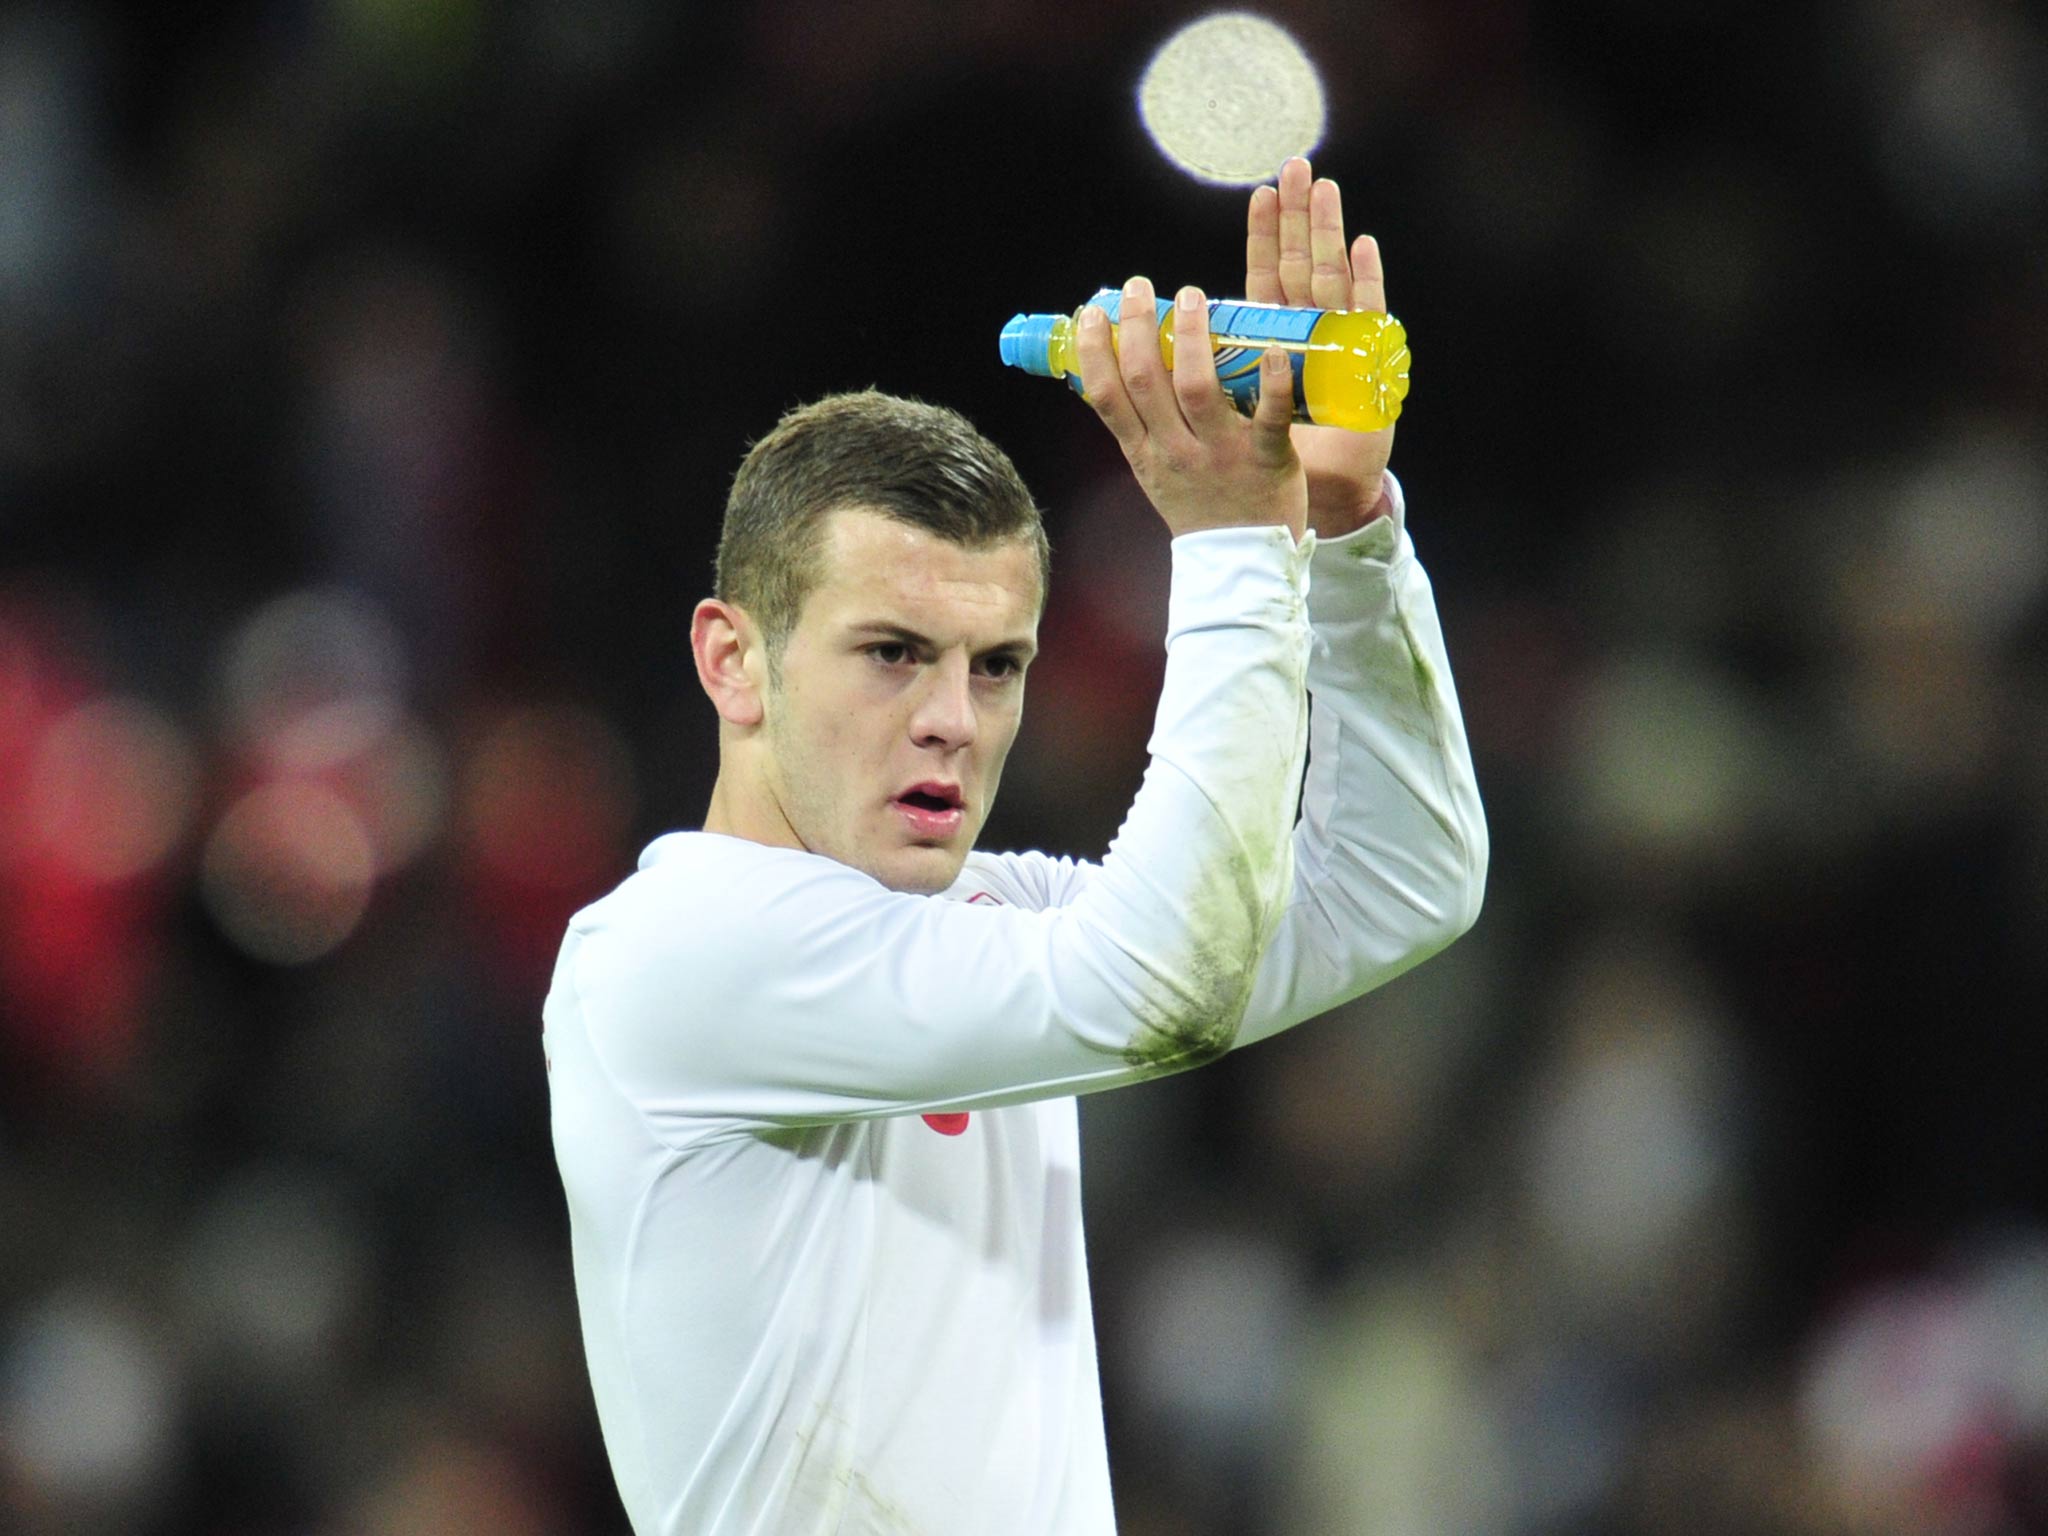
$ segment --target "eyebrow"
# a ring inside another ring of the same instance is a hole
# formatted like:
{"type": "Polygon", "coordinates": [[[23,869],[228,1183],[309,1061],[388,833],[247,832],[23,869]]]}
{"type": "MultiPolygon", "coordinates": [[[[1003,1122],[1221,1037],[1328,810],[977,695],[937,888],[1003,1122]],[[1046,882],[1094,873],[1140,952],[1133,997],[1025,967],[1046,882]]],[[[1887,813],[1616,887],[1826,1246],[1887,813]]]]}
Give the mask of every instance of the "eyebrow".
{"type": "MultiPolygon", "coordinates": [[[[908,627],[891,621],[875,620],[851,625],[851,634],[892,639],[923,650],[934,651],[942,648],[936,642],[908,627]]],[[[999,642],[975,653],[978,657],[1007,654],[1029,659],[1035,657],[1037,650],[1036,644],[1026,637],[999,642]]]]}

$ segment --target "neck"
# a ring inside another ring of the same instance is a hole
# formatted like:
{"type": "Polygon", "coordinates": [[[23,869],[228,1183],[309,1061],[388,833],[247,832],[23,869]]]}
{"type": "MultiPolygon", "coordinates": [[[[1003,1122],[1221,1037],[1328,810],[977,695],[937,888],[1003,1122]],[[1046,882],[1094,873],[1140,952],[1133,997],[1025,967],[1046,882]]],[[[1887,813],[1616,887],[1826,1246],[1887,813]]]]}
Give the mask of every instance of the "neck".
{"type": "Polygon", "coordinates": [[[729,764],[721,766],[703,823],[703,831],[737,837],[772,846],[801,849],[803,845],[771,794],[760,783],[738,775],[729,764]]]}

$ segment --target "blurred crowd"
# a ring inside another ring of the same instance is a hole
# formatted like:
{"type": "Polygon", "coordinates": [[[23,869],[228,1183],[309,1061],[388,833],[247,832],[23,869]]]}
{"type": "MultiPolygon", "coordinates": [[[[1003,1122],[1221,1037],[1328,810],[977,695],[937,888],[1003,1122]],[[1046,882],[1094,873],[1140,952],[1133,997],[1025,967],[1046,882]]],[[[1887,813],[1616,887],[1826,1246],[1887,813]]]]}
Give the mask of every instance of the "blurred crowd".
{"type": "MultiPolygon", "coordinates": [[[[258,0],[162,9],[32,2],[0,8],[0,1530],[25,1536],[611,1536],[623,1532],[584,1379],[539,1051],[539,1001],[566,916],[624,876],[642,842],[702,816],[716,741],[685,652],[731,469],[786,406],[869,383],[957,406],[1010,449],[1049,513],[1056,574],[1026,725],[985,843],[1099,856],[1136,785],[1162,660],[1165,541],[1092,416],[1063,389],[999,367],[994,338],[1012,311],[1061,309],[1135,271],[1228,294],[1241,278],[1242,196],[1181,180],[1145,141],[1130,99],[1147,54],[1197,11],[1141,0],[1052,9],[1015,0],[661,6],[650,0],[258,0]]],[[[1438,594],[1495,839],[1487,911],[1458,946],[1378,994],[1206,1070],[1086,1104],[1086,1199],[1119,1520],[1127,1536],[1308,1532],[1366,1536],[2027,1536],[2048,1523],[2048,313],[2048,22],[2009,0],[1301,2],[1267,6],[1319,64],[1332,113],[1317,163],[1380,242],[1419,361],[1395,462],[1438,594]]]]}

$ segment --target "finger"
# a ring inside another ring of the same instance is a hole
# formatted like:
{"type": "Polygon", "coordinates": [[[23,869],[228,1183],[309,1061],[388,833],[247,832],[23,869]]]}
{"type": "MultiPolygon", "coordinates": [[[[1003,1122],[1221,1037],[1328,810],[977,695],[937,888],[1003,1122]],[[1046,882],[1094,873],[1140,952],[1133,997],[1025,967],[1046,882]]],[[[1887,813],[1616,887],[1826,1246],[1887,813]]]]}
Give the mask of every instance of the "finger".
{"type": "Polygon", "coordinates": [[[1246,298],[1254,302],[1276,304],[1283,302],[1283,291],[1278,268],[1279,254],[1279,195],[1275,187],[1261,186],[1252,193],[1248,213],[1246,298]]]}
{"type": "Polygon", "coordinates": [[[1304,306],[1311,304],[1313,261],[1311,248],[1309,206],[1312,177],[1308,162],[1296,155],[1282,166],[1278,195],[1278,270],[1282,291],[1281,303],[1304,306]]]}
{"type": "Polygon", "coordinates": [[[1385,313],[1387,308],[1384,272],[1380,251],[1375,237],[1361,234],[1353,243],[1351,250],[1351,285],[1350,308],[1385,313]]]}
{"type": "Polygon", "coordinates": [[[1173,317],[1174,343],[1173,385],[1183,418],[1198,437],[1215,430],[1218,424],[1235,414],[1226,400],[1218,378],[1208,325],[1207,300],[1198,288],[1185,287],[1178,291],[1173,317]]]}
{"type": "Polygon", "coordinates": [[[1273,346],[1262,356],[1259,398],[1251,419],[1254,452],[1260,463],[1276,467],[1288,462],[1293,452],[1290,435],[1293,413],[1293,380],[1291,364],[1284,350],[1273,346]]]}
{"type": "Polygon", "coordinates": [[[1086,398],[1129,456],[1144,445],[1146,431],[1129,400],[1120,377],[1107,314],[1093,303],[1083,308],[1077,323],[1075,348],[1086,398]]]}
{"type": "Polygon", "coordinates": [[[1335,181],[1323,179],[1315,182],[1311,188],[1309,215],[1312,267],[1309,298],[1315,307],[1326,309],[1350,308],[1353,295],[1352,271],[1346,256],[1340,192],[1335,181]]]}
{"type": "Polygon", "coordinates": [[[1118,362],[1124,389],[1148,435],[1183,436],[1187,429],[1174,395],[1159,343],[1156,298],[1148,278],[1132,277],[1123,287],[1117,331],[1118,362]]]}

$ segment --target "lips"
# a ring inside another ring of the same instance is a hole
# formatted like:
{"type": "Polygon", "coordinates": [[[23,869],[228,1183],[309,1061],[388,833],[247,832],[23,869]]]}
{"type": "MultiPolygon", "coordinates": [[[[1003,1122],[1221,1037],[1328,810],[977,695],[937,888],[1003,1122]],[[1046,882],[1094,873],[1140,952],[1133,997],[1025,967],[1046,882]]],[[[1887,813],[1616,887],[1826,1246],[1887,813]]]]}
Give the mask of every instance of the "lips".
{"type": "Polygon", "coordinates": [[[938,781],[925,781],[907,788],[891,800],[890,805],[902,818],[915,839],[921,841],[942,841],[956,834],[964,820],[963,799],[959,786],[938,781]]]}
{"type": "Polygon", "coordinates": [[[958,809],[962,803],[962,796],[958,786],[936,781],[925,781],[909,788],[896,797],[896,801],[932,810],[958,809]]]}

